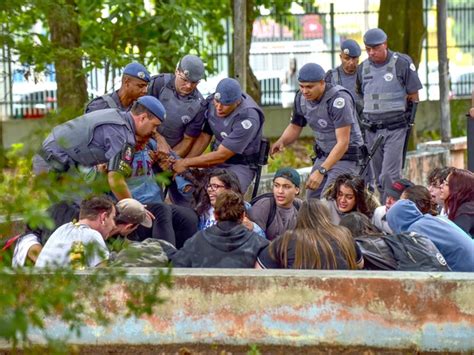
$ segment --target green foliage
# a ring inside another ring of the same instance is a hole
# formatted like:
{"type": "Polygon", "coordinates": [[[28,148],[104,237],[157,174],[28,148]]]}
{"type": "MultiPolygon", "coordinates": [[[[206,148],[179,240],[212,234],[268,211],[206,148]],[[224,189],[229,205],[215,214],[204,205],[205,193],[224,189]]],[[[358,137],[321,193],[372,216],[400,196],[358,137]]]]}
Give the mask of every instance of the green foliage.
{"type": "Polygon", "coordinates": [[[268,169],[268,173],[274,172],[282,167],[292,167],[296,169],[307,167],[312,165],[311,157],[314,155],[313,150],[313,145],[312,138],[307,139],[300,139],[291,146],[280,153],[275,155],[273,158],[269,158],[268,169]]]}
{"type": "Polygon", "coordinates": [[[261,353],[258,349],[258,346],[256,344],[252,344],[250,345],[250,349],[247,353],[247,355],[261,355],[261,353]]]}

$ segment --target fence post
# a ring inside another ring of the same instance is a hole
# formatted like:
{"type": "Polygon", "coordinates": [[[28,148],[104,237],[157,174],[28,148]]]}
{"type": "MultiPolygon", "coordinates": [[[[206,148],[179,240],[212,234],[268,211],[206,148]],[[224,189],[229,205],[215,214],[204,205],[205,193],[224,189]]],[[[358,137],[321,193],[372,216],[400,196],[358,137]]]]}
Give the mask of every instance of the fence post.
{"type": "Polygon", "coordinates": [[[334,4],[332,3],[330,3],[330,21],[331,31],[331,62],[332,68],[335,68],[336,67],[335,62],[335,36],[334,11],[334,4]]]}
{"type": "Polygon", "coordinates": [[[474,90],[472,91],[471,100],[471,108],[467,116],[467,151],[468,169],[472,172],[474,172],[474,90]]]}
{"type": "Polygon", "coordinates": [[[447,46],[447,0],[438,0],[437,5],[437,24],[438,29],[437,33],[438,39],[439,81],[440,97],[441,119],[441,139],[443,143],[449,143],[451,139],[451,124],[450,115],[449,92],[448,69],[447,46]]]}

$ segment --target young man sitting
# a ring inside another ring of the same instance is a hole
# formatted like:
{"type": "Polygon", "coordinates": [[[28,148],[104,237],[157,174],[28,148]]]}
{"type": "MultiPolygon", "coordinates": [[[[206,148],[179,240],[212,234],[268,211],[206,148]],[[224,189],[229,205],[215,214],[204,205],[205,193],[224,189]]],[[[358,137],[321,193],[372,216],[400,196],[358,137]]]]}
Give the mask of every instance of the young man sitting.
{"type": "Polygon", "coordinates": [[[300,175],[295,169],[289,168],[281,168],[275,173],[273,181],[273,192],[257,196],[253,201],[253,206],[250,211],[249,215],[250,219],[259,225],[264,231],[268,239],[272,240],[281,235],[288,230],[294,229],[296,225],[296,219],[299,207],[302,201],[298,198],[300,182],[300,175]]]}

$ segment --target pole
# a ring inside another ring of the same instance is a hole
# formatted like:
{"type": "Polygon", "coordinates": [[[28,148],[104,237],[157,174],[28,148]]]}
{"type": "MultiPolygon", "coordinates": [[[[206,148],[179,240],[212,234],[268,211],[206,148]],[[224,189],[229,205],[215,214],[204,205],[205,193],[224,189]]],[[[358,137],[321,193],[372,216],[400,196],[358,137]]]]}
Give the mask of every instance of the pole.
{"type": "Polygon", "coordinates": [[[441,138],[443,143],[449,143],[451,138],[451,122],[450,118],[449,93],[448,66],[446,33],[447,5],[447,0],[437,0],[437,27],[438,53],[439,67],[438,65],[439,75],[440,101],[441,123],[441,138]]]}
{"type": "Polygon", "coordinates": [[[474,172],[474,90],[472,91],[471,102],[471,108],[467,116],[468,116],[467,121],[467,149],[468,169],[472,172],[474,172]]]}
{"type": "Polygon", "coordinates": [[[331,36],[331,68],[335,68],[336,67],[335,60],[335,32],[334,13],[334,4],[330,2],[330,20],[331,32],[330,30],[331,36]]]}
{"type": "Polygon", "coordinates": [[[233,27],[233,51],[234,69],[235,79],[238,80],[243,91],[247,91],[247,74],[246,37],[246,10],[247,0],[234,0],[233,5],[233,16],[234,20],[233,27]]]}

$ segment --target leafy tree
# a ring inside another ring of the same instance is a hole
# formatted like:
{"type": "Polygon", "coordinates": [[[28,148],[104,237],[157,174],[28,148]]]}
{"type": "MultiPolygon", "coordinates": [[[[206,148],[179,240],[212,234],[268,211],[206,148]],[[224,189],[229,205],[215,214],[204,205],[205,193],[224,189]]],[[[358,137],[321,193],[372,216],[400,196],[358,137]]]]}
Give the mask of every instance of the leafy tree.
{"type": "Polygon", "coordinates": [[[411,1],[409,0],[381,0],[379,12],[379,27],[385,31],[388,37],[388,44],[390,49],[407,54],[411,57],[417,69],[421,60],[422,44],[423,40],[426,34],[426,28],[424,24],[423,13],[423,0],[417,0],[411,1]]]}

